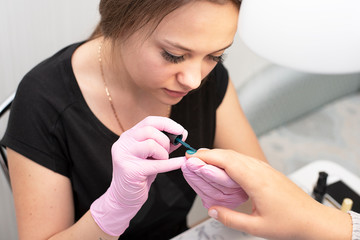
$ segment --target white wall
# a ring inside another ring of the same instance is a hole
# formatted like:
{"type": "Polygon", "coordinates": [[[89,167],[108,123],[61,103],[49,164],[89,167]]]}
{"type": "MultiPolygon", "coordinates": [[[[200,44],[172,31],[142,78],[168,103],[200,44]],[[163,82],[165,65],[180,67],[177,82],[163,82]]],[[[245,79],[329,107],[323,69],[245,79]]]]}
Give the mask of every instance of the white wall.
{"type": "Polygon", "coordinates": [[[270,65],[270,62],[256,55],[250,50],[246,46],[237,34],[235,38],[232,46],[226,51],[226,55],[225,59],[224,64],[227,68],[230,74],[230,76],[236,87],[240,86],[255,74],[260,71],[266,66],[270,65]]]}
{"type": "MultiPolygon", "coordinates": [[[[99,19],[98,10],[98,4],[99,0],[78,0],[74,1],[70,0],[31,0],[2,0],[0,10],[0,81],[1,85],[0,90],[0,102],[4,101],[16,88],[19,82],[26,73],[39,62],[48,57],[65,46],[74,42],[83,40],[89,36],[99,19]]],[[[243,84],[248,78],[268,64],[266,61],[256,56],[243,45],[237,35],[233,45],[227,52],[225,63],[236,86],[243,84]]],[[[16,239],[17,237],[11,194],[7,186],[4,178],[0,175],[0,239],[16,239]]],[[[190,224],[196,222],[207,215],[198,201],[194,210],[190,215],[190,224]]],[[[0,125],[0,133],[2,134],[5,126],[0,125]]]]}
{"type": "Polygon", "coordinates": [[[59,1],[55,0],[2,0],[0,10],[0,79],[1,83],[0,94],[0,101],[3,101],[11,92],[15,90],[18,83],[26,72],[36,64],[56,51],[70,43],[84,39],[89,35],[96,24],[98,20],[98,0],[63,0],[59,1]]]}

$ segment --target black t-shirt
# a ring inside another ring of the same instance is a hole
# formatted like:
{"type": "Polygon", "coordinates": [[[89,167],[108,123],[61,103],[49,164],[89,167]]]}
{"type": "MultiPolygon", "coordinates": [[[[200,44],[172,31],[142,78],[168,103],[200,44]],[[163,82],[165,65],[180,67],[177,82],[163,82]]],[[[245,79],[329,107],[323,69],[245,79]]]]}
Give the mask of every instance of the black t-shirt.
{"type": "MultiPolygon", "coordinates": [[[[71,57],[75,50],[81,43],[77,43],[63,49],[31,70],[23,79],[19,85],[12,106],[7,130],[1,144],[10,148],[43,166],[67,177],[71,180],[75,207],[75,215],[76,221],[88,210],[92,202],[104,193],[110,185],[112,174],[111,145],[120,137],[104,126],[91,111],[83,97],[74,75],[71,64],[71,57]]],[[[195,197],[195,193],[183,178],[181,170],[176,170],[168,173],[158,174],[150,189],[148,200],[130,223],[129,227],[119,239],[168,239],[178,234],[186,228],[186,216],[191,207],[195,197]]],[[[188,130],[189,135],[186,141],[195,148],[205,147],[212,148],[215,134],[216,110],[223,98],[228,84],[228,73],[221,63],[217,65],[200,88],[191,92],[172,108],[171,118],[188,130]]],[[[170,157],[183,156],[186,149],[180,146],[170,157]]]]}

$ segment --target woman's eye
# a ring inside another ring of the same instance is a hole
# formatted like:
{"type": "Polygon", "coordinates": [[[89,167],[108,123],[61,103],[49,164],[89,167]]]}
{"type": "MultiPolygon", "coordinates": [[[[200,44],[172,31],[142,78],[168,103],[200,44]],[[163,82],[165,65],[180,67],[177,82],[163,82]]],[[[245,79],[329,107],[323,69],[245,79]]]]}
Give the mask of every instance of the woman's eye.
{"type": "Polygon", "coordinates": [[[181,62],[184,61],[184,57],[183,55],[181,56],[177,56],[173,55],[168,52],[164,50],[161,54],[164,59],[169,62],[172,63],[176,64],[181,62]]]}
{"type": "Polygon", "coordinates": [[[223,54],[219,56],[215,56],[211,55],[209,56],[211,60],[216,62],[219,63],[219,62],[222,63],[224,61],[225,55],[223,54]]]}

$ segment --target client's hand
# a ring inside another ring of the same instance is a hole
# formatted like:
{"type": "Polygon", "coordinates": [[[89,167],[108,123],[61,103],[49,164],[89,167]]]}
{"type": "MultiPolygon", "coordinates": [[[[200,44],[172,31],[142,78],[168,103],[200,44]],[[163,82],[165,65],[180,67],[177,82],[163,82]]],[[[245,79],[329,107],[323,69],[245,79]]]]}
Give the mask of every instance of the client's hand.
{"type": "Polygon", "coordinates": [[[253,208],[252,214],[248,214],[237,212],[227,208],[219,206],[214,206],[209,209],[209,215],[217,219],[229,227],[233,228],[258,236],[268,239],[351,239],[351,219],[349,215],[336,209],[325,206],[319,203],[313,199],[284,175],[273,168],[268,164],[264,162],[241,154],[234,151],[216,149],[214,150],[202,150],[198,151],[192,156],[201,159],[208,164],[216,166],[225,170],[228,175],[235,181],[242,186],[252,200],[253,208]]]}
{"type": "Polygon", "coordinates": [[[204,207],[209,208],[214,205],[223,206],[230,208],[235,208],[241,204],[248,200],[248,196],[241,187],[228,176],[225,171],[215,166],[209,165],[197,158],[188,158],[182,167],[183,174],[185,178],[189,184],[201,198],[204,207]]]}
{"type": "Polygon", "coordinates": [[[122,134],[112,147],[113,176],[111,184],[107,191],[100,197],[92,203],[90,210],[95,221],[103,231],[110,235],[117,236],[121,235],[129,225],[129,222],[135,215],[147,199],[149,189],[157,174],[177,169],[184,163],[185,157],[169,159],[169,153],[175,149],[170,143],[169,139],[162,131],[178,135],[182,134],[185,140],[187,136],[187,131],[180,125],[168,118],[160,117],[148,117],[135,126],[122,134]]]}

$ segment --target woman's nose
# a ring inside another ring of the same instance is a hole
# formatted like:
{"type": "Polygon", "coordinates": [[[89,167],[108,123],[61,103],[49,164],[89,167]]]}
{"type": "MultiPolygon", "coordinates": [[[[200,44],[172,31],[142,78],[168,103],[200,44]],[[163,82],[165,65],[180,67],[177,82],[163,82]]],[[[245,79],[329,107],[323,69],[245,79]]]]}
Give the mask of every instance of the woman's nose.
{"type": "Polygon", "coordinates": [[[202,71],[201,66],[197,66],[194,64],[192,64],[183,69],[182,71],[177,74],[177,79],[180,84],[189,89],[195,89],[199,87],[201,83],[202,77],[202,71]]]}

